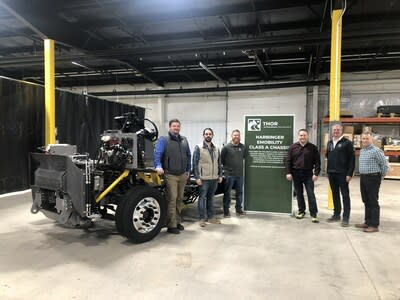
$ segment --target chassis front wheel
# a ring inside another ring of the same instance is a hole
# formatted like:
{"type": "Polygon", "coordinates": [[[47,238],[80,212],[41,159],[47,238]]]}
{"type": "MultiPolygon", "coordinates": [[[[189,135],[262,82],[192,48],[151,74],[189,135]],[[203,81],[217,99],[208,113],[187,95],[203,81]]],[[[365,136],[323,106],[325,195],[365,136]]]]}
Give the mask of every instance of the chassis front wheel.
{"type": "Polygon", "coordinates": [[[142,243],[150,240],[156,236],[159,233],[165,222],[166,214],[166,207],[163,195],[159,191],[154,188],[146,186],[136,186],[125,195],[123,209],[118,217],[123,218],[119,222],[123,227],[122,232],[127,238],[136,243],[142,243]]]}

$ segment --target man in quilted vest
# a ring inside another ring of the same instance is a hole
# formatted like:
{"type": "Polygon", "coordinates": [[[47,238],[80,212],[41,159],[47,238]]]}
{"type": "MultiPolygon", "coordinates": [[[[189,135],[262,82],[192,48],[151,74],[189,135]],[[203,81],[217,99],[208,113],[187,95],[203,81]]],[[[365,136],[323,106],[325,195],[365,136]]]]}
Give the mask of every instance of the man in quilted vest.
{"type": "Polygon", "coordinates": [[[203,143],[196,145],[193,155],[193,169],[195,178],[200,190],[200,194],[198,202],[199,216],[199,223],[200,227],[206,227],[206,220],[212,224],[221,224],[220,220],[214,217],[214,195],[218,185],[218,183],[222,182],[222,168],[219,148],[212,143],[213,133],[212,128],[206,128],[203,132],[203,143]]]}
{"type": "Polygon", "coordinates": [[[178,119],[172,119],[169,123],[169,131],[167,136],[161,136],[157,142],[154,152],[154,165],[157,172],[160,176],[164,175],[166,186],[167,214],[167,233],[178,234],[185,228],[182,224],[181,209],[181,203],[183,199],[185,186],[189,176],[191,155],[189,145],[187,140],[184,136],[180,135],[181,124],[178,119]]]}

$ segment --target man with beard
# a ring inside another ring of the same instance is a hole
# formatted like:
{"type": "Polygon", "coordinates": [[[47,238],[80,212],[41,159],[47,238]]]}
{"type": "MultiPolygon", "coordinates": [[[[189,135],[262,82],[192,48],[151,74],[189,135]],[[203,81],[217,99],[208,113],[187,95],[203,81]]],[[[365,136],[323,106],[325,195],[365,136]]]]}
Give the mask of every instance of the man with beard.
{"type": "Polygon", "coordinates": [[[181,211],[182,202],[184,195],[184,191],[190,170],[191,155],[189,145],[185,137],[180,135],[181,125],[179,119],[173,119],[169,121],[169,131],[168,136],[163,136],[159,138],[154,150],[154,165],[158,174],[161,175],[165,175],[167,207],[167,233],[179,234],[181,230],[185,230],[182,224],[181,211]]]}
{"type": "Polygon", "coordinates": [[[220,220],[214,217],[214,195],[218,185],[222,180],[222,170],[220,152],[219,148],[212,143],[213,131],[210,127],[203,130],[203,143],[196,145],[193,154],[193,170],[197,185],[199,186],[200,194],[198,202],[199,218],[199,223],[200,227],[206,227],[206,220],[212,224],[221,224],[220,220]]]}
{"type": "Polygon", "coordinates": [[[222,148],[221,155],[221,161],[223,166],[225,182],[224,189],[223,205],[224,213],[224,217],[228,218],[230,215],[229,209],[231,200],[231,192],[233,185],[235,188],[236,196],[235,194],[236,202],[235,207],[237,216],[244,216],[245,214],[242,207],[243,199],[243,161],[245,157],[246,153],[246,148],[241,142],[240,131],[236,129],[232,131],[231,138],[231,142],[227,144],[222,148]]]}

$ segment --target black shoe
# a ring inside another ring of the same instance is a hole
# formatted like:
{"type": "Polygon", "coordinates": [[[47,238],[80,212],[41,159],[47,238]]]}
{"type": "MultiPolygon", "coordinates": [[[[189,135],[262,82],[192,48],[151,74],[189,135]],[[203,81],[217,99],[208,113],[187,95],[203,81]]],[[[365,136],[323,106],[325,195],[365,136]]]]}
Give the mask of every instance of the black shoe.
{"type": "Polygon", "coordinates": [[[184,230],[184,226],[181,224],[177,224],[177,229],[181,231],[184,230]]]}
{"type": "Polygon", "coordinates": [[[341,225],[343,227],[349,227],[349,221],[347,220],[342,220],[341,225]]]}
{"type": "Polygon", "coordinates": [[[236,215],[239,216],[244,216],[247,214],[242,210],[238,210],[237,212],[236,210],[236,215]]]}
{"type": "Polygon", "coordinates": [[[167,231],[168,233],[175,234],[179,234],[180,232],[181,231],[177,228],[168,228],[167,231]]]}
{"type": "Polygon", "coordinates": [[[327,219],[327,222],[339,222],[341,220],[340,216],[332,215],[331,217],[327,219]]]}
{"type": "Polygon", "coordinates": [[[225,213],[224,214],[224,218],[230,218],[231,216],[229,212],[225,213]]]}

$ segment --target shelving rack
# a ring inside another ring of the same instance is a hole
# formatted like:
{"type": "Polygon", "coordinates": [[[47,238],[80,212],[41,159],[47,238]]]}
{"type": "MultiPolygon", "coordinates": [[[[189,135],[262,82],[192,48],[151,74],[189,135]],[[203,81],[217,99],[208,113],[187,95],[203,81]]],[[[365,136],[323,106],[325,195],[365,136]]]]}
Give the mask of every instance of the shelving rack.
{"type": "MultiPolygon", "coordinates": [[[[360,124],[367,125],[391,125],[398,126],[400,132],[400,117],[366,117],[360,118],[344,117],[339,120],[344,125],[360,124]]],[[[389,151],[384,151],[385,156],[400,156],[400,151],[391,150],[389,151]]],[[[323,125],[329,124],[329,118],[325,117],[322,121],[323,125]]],[[[400,179],[400,176],[388,176],[384,178],[393,179],[400,179]]],[[[359,155],[359,150],[356,150],[356,156],[359,155]]],[[[323,148],[326,145],[322,145],[323,148]]],[[[394,162],[392,165],[396,165],[394,162]]]]}

